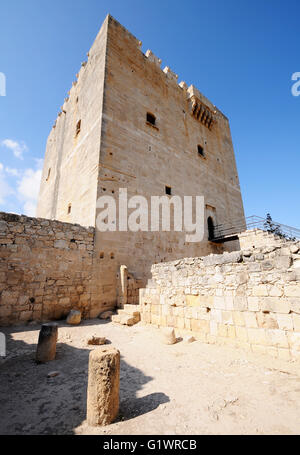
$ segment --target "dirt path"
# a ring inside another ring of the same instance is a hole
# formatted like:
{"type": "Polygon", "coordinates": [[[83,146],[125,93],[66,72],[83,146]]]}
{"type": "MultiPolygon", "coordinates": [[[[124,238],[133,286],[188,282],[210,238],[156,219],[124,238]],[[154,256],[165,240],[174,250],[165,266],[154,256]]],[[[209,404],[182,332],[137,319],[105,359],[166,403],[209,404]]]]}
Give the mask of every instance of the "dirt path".
{"type": "Polygon", "coordinates": [[[34,358],[39,326],[0,329],[7,335],[8,355],[5,360],[0,360],[0,434],[163,434],[167,435],[186,434],[300,434],[300,363],[290,363],[248,353],[230,348],[203,344],[199,342],[188,344],[181,342],[173,346],[161,345],[159,330],[149,326],[138,325],[130,328],[97,320],[85,321],[80,327],[69,327],[59,324],[57,360],[45,365],[35,365],[34,358]],[[89,351],[94,348],[86,345],[86,338],[92,335],[105,336],[120,350],[122,358],[121,363],[120,417],[116,423],[108,427],[95,429],[87,426],[85,421],[88,360],[89,351]],[[53,378],[47,378],[48,372],[59,371],[59,375],[53,378]]]}

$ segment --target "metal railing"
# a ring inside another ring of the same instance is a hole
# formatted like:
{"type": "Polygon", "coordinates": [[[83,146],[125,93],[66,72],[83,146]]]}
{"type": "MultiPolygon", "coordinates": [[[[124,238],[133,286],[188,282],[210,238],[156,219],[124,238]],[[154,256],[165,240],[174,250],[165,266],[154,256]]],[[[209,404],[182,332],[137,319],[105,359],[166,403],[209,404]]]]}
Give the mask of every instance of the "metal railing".
{"type": "Polygon", "coordinates": [[[269,232],[279,237],[289,240],[300,240],[300,229],[299,229],[270,220],[257,216],[253,215],[242,220],[238,220],[235,222],[216,225],[214,228],[214,235],[212,240],[220,240],[223,238],[230,237],[238,234],[246,230],[259,229],[264,231],[269,232]]]}

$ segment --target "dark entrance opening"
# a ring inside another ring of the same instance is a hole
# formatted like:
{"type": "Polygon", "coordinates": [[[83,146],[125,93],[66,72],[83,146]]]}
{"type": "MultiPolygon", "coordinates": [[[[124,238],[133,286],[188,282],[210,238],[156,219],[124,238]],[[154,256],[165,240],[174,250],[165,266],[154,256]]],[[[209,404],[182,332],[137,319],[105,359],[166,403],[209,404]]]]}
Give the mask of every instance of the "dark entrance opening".
{"type": "Polygon", "coordinates": [[[208,217],[207,221],[208,227],[208,240],[210,240],[210,241],[214,239],[214,223],[212,217],[208,217]]]}

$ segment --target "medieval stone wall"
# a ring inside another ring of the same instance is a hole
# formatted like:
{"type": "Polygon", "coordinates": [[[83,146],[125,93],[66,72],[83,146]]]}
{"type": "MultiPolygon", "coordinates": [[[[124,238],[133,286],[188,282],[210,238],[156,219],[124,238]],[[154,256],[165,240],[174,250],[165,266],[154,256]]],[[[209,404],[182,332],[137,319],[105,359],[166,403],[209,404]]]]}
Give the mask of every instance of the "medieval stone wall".
{"type": "Polygon", "coordinates": [[[175,327],[179,334],[190,333],[203,342],[228,344],[285,359],[300,359],[300,242],[279,242],[272,246],[256,248],[218,255],[180,260],[173,262],[153,265],[152,270],[152,278],[145,289],[140,290],[140,300],[143,322],[154,324],[160,327],[175,327]]]}
{"type": "Polygon", "coordinates": [[[118,192],[120,188],[126,188],[128,196],[142,195],[147,199],[149,208],[148,215],[150,220],[151,196],[166,196],[166,186],[170,187],[172,195],[181,196],[204,196],[205,202],[204,224],[205,232],[203,242],[187,243],[185,232],[142,231],[134,232],[96,232],[96,248],[108,255],[113,251],[120,264],[125,264],[136,274],[145,278],[150,277],[150,268],[153,263],[191,256],[222,252],[227,249],[239,249],[237,244],[218,245],[208,241],[207,218],[211,217],[216,225],[232,220],[244,220],[243,207],[228,119],[193,86],[188,87],[184,82],[179,83],[178,76],[167,66],[164,70],[159,59],[150,51],[143,53],[140,42],[114,19],[108,18],[106,68],[99,175],[98,197],[112,195],[118,200],[118,192]],[[215,120],[210,127],[193,114],[193,105],[194,99],[200,100],[215,120]],[[155,116],[155,126],[147,120],[147,112],[155,116]],[[203,156],[198,153],[198,145],[203,146],[203,156]]]}
{"type": "Polygon", "coordinates": [[[48,138],[46,151],[37,212],[38,217],[58,220],[70,223],[77,223],[83,226],[95,226],[95,217],[97,193],[102,117],[102,109],[104,89],[104,79],[106,52],[106,40],[108,19],[106,19],[88,54],[88,60],[83,62],[69,92],[63,103],[58,116],[48,138]]]}
{"type": "Polygon", "coordinates": [[[9,214],[0,213],[0,325],[23,323],[34,320],[41,321],[64,318],[72,308],[82,310],[83,317],[89,317],[93,311],[93,307],[99,313],[92,283],[92,275],[94,240],[94,228],[86,228],[76,225],[9,214]]]}

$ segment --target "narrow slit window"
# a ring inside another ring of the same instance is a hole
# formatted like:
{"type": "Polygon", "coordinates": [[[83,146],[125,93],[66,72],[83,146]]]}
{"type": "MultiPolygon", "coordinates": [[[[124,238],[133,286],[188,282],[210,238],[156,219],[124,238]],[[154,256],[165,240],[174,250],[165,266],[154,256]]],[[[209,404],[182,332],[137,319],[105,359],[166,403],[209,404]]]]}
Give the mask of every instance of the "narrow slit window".
{"type": "Polygon", "coordinates": [[[47,176],[46,180],[47,182],[50,178],[51,172],[51,167],[50,169],[49,167],[47,176]]]}
{"type": "Polygon", "coordinates": [[[197,146],[198,150],[198,155],[202,156],[203,157],[205,156],[204,149],[201,145],[199,145],[197,146]]]}
{"type": "Polygon", "coordinates": [[[146,120],[147,118],[147,123],[148,123],[154,126],[156,125],[156,117],[152,114],[148,112],[147,115],[146,120]]]}
{"type": "Polygon", "coordinates": [[[80,134],[81,128],[81,120],[79,120],[76,125],[76,137],[80,134]]]}
{"type": "Polygon", "coordinates": [[[72,205],[70,203],[68,206],[68,214],[71,214],[72,209],[72,205]]]}
{"type": "Polygon", "coordinates": [[[172,193],[172,188],[170,186],[166,186],[165,189],[166,196],[167,195],[171,195],[172,193]]]}

